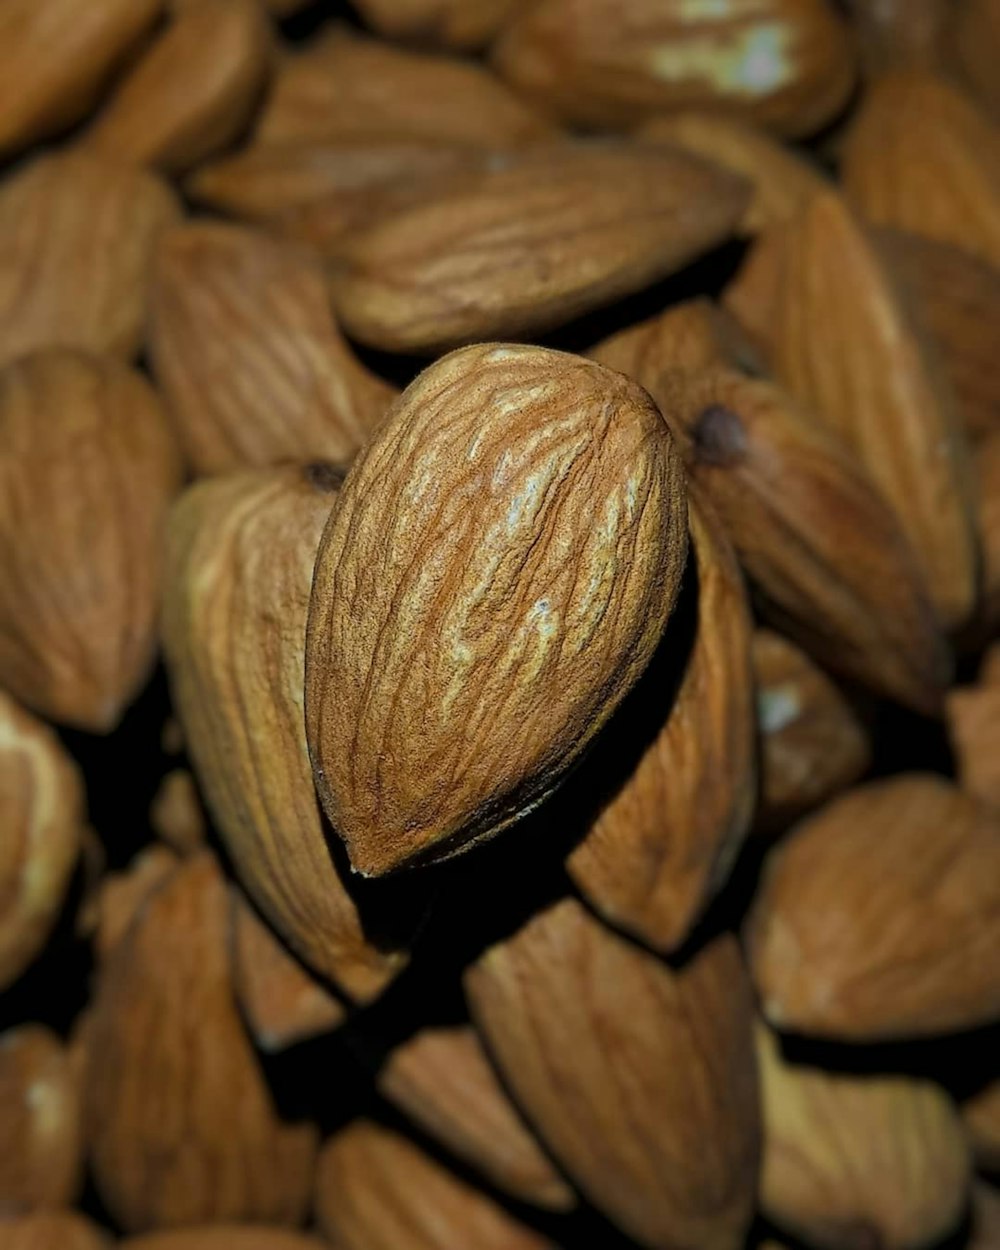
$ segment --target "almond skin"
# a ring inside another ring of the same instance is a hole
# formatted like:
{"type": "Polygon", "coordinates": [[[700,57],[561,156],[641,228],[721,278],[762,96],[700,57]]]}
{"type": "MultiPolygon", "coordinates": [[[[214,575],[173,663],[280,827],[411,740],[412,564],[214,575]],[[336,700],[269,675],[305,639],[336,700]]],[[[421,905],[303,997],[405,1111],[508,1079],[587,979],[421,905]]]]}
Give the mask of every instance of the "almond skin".
{"type": "Polygon", "coordinates": [[[1000,906],[1000,818],[942,778],[907,773],[852,790],[809,818],[773,852],[749,922],[747,937],[751,968],[767,1020],[777,1027],[840,1040],[865,1041],[926,1036],[974,1027],[1000,1019],[1000,969],[989,954],[995,947],[1000,906]]]}
{"type": "Polygon", "coordinates": [[[149,821],[151,829],[157,837],[182,856],[188,854],[204,845],[207,836],[206,819],[192,774],[187,769],[173,769],[164,775],[158,787],[150,808],[149,821]]]}
{"type": "Polygon", "coordinates": [[[641,674],[659,641],[671,611],[686,557],[686,504],[680,464],[665,426],[648,396],[626,379],[589,361],[541,348],[485,344],[452,353],[423,372],[404,392],[349,473],[319,545],[311,598],[306,663],[306,726],[319,794],[332,824],[345,841],[353,868],[367,876],[450,855],[505,828],[555,790],[641,674]]]}
{"type": "Polygon", "coordinates": [[[358,7],[366,22],[379,33],[391,39],[406,39],[458,49],[472,49],[484,46],[529,0],[359,0],[358,7]]]}
{"type": "Polygon", "coordinates": [[[104,960],[127,934],[146,902],[174,873],[180,862],[178,855],[166,847],[153,844],[139,852],[122,872],[105,874],[99,889],[97,901],[97,920],[94,936],[94,947],[98,960],[104,960]]]}
{"type": "Polygon", "coordinates": [[[328,1250],[326,1243],[307,1235],[274,1228],[248,1225],[213,1225],[202,1228],[193,1228],[176,1231],[152,1233],[141,1237],[127,1238],[120,1243],[120,1250],[328,1250]]]}
{"type": "Polygon", "coordinates": [[[0,1217],[0,1235],[3,1239],[4,1250],[111,1250],[111,1240],[103,1230],[81,1215],[73,1212],[36,1212],[7,1221],[0,1217]]]}
{"type": "Polygon", "coordinates": [[[965,0],[955,13],[952,33],[953,53],[963,79],[972,89],[982,107],[990,112],[995,120],[1000,118],[1000,85],[997,81],[996,67],[1000,53],[1000,4],[995,0],[965,0]]]}
{"type": "Polygon", "coordinates": [[[946,706],[948,730],[957,763],[958,780],[963,789],[1000,813],[1000,684],[981,682],[977,685],[955,688],[949,693],[946,706]]]}
{"type": "Polygon", "coordinates": [[[180,484],[180,462],[173,439],[153,390],[139,373],[118,362],[73,351],[55,350],[28,355],[0,373],[0,534],[4,553],[0,565],[0,681],[20,699],[50,718],[97,732],[110,731],[145,680],[153,661],[162,561],[162,538],[169,505],[180,484]]]}

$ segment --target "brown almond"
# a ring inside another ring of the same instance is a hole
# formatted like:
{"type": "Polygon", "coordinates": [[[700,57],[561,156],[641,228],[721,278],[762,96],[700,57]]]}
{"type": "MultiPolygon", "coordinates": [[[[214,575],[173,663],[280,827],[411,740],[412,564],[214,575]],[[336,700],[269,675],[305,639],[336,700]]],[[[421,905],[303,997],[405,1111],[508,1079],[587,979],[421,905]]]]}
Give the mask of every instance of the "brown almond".
{"type": "Polygon", "coordinates": [[[77,1199],[83,1180],[83,1149],[79,1088],[68,1055],[58,1038],[44,1025],[27,1024],[0,1034],[0,1102],[5,1109],[0,1124],[0,1210],[8,1211],[69,1205],[77,1199]]]}
{"type": "Polygon", "coordinates": [[[45,944],[60,912],[80,849],[85,816],[83,776],[49,727],[21,708],[0,689],[0,789],[3,795],[3,834],[0,847],[0,989],[5,989],[29,966],[45,944]]]}
{"type": "Polygon", "coordinates": [[[224,882],[210,853],[202,852],[185,861],[148,902],[126,940],[115,949],[99,977],[88,1034],[85,1106],[91,1168],[100,1196],[118,1224],[127,1231],[240,1220],[295,1224],[304,1216],[317,1140],[311,1125],[289,1126],[279,1119],[263,1075],[243,1030],[233,1001],[227,946],[227,902],[224,882]]]}
{"type": "Polygon", "coordinates": [[[963,1119],[971,1142],[976,1163],[981,1170],[995,1174],[1000,1172],[1000,1078],[988,1084],[962,1104],[963,1119]]]}
{"type": "Polygon", "coordinates": [[[728,934],[705,947],[678,972],[607,928],[570,897],[540,911],[514,935],[489,949],[466,973],[466,991],[478,1026],[508,1086],[555,1156],[588,1200],[643,1246],[659,1250],[735,1249],[742,1246],[752,1211],[757,1168],[758,1120],[750,993],[736,942],[728,934]]]}
{"type": "Polygon", "coordinates": [[[444,858],[507,827],[554,791],[640,676],[659,642],[674,602],[686,555],[686,503],[680,466],[669,433],[648,396],[624,377],[587,360],[540,347],[485,344],[454,352],[425,370],[405,391],[349,473],[319,547],[311,597],[306,665],[306,727],[319,794],[357,872],[377,876],[413,862],[444,858]]]}
{"type": "Polygon", "coordinates": [[[583,895],[606,920],[661,952],[678,948],[726,878],[749,827],[756,798],[755,735],[750,646],[751,620],[743,579],[732,548],[716,514],[697,494],[689,498],[692,592],[696,597],[694,640],[673,702],[662,674],[654,690],[648,674],[639,689],[659,714],[650,718],[658,728],[634,770],[601,811],[566,863],[570,875],[583,895]]]}
{"type": "Polygon", "coordinates": [[[480,1250],[554,1250],[551,1241],[519,1222],[491,1199],[467,1185],[403,1137],[370,1121],[356,1121],[330,1139],[321,1150],[317,1172],[315,1210],[320,1231],[341,1250],[448,1250],[465,1245],[480,1250]]]}
{"type": "Polygon", "coordinates": [[[1000,118],[1000,84],[997,79],[996,67],[1000,58],[1000,4],[995,0],[964,0],[956,9],[951,32],[954,56],[959,72],[976,96],[981,107],[989,111],[995,119],[1000,118]]]}
{"type": "Polygon", "coordinates": [[[846,6],[854,20],[863,62],[869,76],[875,76],[891,70],[908,69],[936,69],[943,60],[942,53],[954,22],[955,11],[963,6],[950,0],[847,0],[846,6]]]}
{"type": "Polygon", "coordinates": [[[955,688],[948,695],[946,706],[948,730],[957,762],[958,781],[963,789],[1000,813],[1000,684],[981,683],[973,686],[955,688]]]}
{"type": "Polygon", "coordinates": [[[72,346],[130,358],[140,346],[145,318],[149,265],[156,238],[181,215],[174,193],[156,175],[82,151],[40,156],[18,169],[0,185],[0,365],[39,347],[72,346]]]}
{"type": "Polygon", "coordinates": [[[475,177],[350,233],[343,241],[332,275],[333,301],[347,331],[364,343],[389,350],[433,353],[448,345],[496,336],[518,336],[550,328],[667,276],[731,235],[747,206],[747,187],[743,180],[681,151],[650,145],[605,142],[566,143],[559,147],[512,154],[475,177]]]}
{"type": "Polygon", "coordinates": [[[855,1042],[917,1037],[970,1028],[1000,1019],[1000,966],[993,957],[1000,912],[1000,818],[948,782],[932,775],[902,774],[851,790],[808,819],[771,853],[765,878],[756,900],[747,931],[751,968],[766,1018],[778,1028],[855,1042]]]}
{"type": "Polygon", "coordinates": [[[529,0],[358,0],[357,6],[366,22],[379,33],[391,39],[400,39],[464,50],[479,48],[490,41],[529,0]]]}
{"type": "Polygon", "coordinates": [[[328,1250],[327,1244],[305,1234],[255,1225],[232,1225],[224,1224],[149,1234],[133,1238],[127,1238],[120,1243],[120,1250],[328,1250]]]}
{"type": "Polygon", "coordinates": [[[111,1237],[87,1218],[76,1213],[52,1211],[32,1213],[7,1220],[0,1216],[0,1237],[3,1241],[4,1250],[111,1250],[111,1237]]]}
{"type": "Polygon", "coordinates": [[[394,1048],[378,1076],[378,1092],[402,1110],[426,1132],[480,1171],[493,1185],[519,1199],[553,1210],[566,1210],[575,1205],[576,1195],[546,1157],[501,1085],[473,1027],[465,1025],[425,1028],[394,1048]]]}
{"type": "Polygon", "coordinates": [[[244,466],[264,466],[287,460],[348,459],[359,449],[396,392],[360,365],[343,338],[331,312],[324,274],[316,256],[250,228],[211,222],[188,224],[166,234],[157,253],[151,300],[150,350],[152,365],[189,461],[196,473],[213,473],[244,466]]]}
{"type": "Polygon", "coordinates": [[[764,1140],[760,1198],[765,1215],[775,1224],[821,1250],[856,1250],[870,1244],[889,1250],[911,1250],[936,1244],[961,1221],[970,1182],[969,1152],[956,1108],[943,1089],[929,1081],[903,1077],[841,1074],[787,1060],[776,1037],[762,1027],[758,1034],[764,1140]]]}
{"type": "Polygon", "coordinates": [[[266,81],[270,65],[271,31],[258,0],[204,0],[198,5],[178,14],[123,78],[83,139],[87,145],[118,159],[151,164],[170,172],[183,171],[234,141],[246,127],[266,81]]]}
{"type": "Polygon", "coordinates": [[[167,847],[154,844],[139,852],[124,871],[107,874],[100,885],[97,902],[97,922],[94,935],[95,954],[103,962],[126,935],[147,901],[174,873],[180,862],[178,855],[167,847]]]}
{"type": "Polygon", "coordinates": [[[357,1000],[372,1000],[406,963],[405,953],[369,932],[370,916],[349,892],[331,855],[312,777],[302,713],[305,629],[313,567],[322,529],[336,497],[341,475],[329,465],[241,473],[199,483],[180,500],[170,523],[164,638],[172,690],[202,789],[243,886],[271,925],[308,965],[357,1000]]]}
{"type": "Polygon", "coordinates": [[[179,855],[185,855],[203,846],[207,836],[206,819],[192,774],[185,768],[169,770],[161,779],[150,808],[149,822],[153,833],[179,855]]]}
{"type": "Polygon", "coordinates": [[[0,681],[24,702],[50,718],[97,732],[110,731],[148,676],[155,653],[163,535],[169,505],[180,484],[180,464],[174,441],[154,391],[140,374],[122,363],[80,352],[58,349],[28,355],[0,373],[0,681]]]}

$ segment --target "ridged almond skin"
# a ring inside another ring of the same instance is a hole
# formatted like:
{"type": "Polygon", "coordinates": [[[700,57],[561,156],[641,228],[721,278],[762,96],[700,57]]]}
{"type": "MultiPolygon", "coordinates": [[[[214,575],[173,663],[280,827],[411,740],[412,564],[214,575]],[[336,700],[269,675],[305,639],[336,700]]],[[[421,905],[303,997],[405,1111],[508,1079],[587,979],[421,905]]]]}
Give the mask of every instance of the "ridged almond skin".
{"type": "Polygon", "coordinates": [[[0,1120],[0,1210],[13,1211],[66,1206],[76,1201],[83,1182],[83,1146],[80,1099],[77,1079],[64,1046],[46,1026],[29,1023],[0,1034],[0,1098],[5,1112],[0,1120]]]}
{"type": "Polygon", "coordinates": [[[0,18],[0,151],[5,154],[71,125],[83,117],[96,99],[116,64],[161,12],[164,0],[90,0],[82,6],[78,0],[6,0],[0,18]]]}
{"type": "Polygon", "coordinates": [[[50,728],[0,690],[0,820],[3,830],[0,851],[0,987],[5,990],[29,966],[45,944],[60,912],[80,850],[85,818],[85,794],[82,774],[50,728]]]}
{"type": "Polygon", "coordinates": [[[117,159],[150,164],[169,172],[183,171],[234,141],[246,126],[267,80],[271,59],[271,30],[259,0],[207,0],[175,17],[122,80],[84,137],[84,143],[117,159]]]}
{"type": "Polygon", "coordinates": [[[977,1167],[982,1171],[994,1174],[1000,1172],[1000,1079],[995,1079],[962,1104],[962,1115],[972,1146],[977,1167]]]}
{"type": "Polygon", "coordinates": [[[268,143],[309,142],[364,138],[371,142],[407,139],[443,141],[493,148],[515,146],[555,137],[560,133],[553,123],[484,67],[472,61],[408,50],[338,27],[278,68],[272,90],[254,132],[255,139],[268,143]]]}
{"type": "Polygon", "coordinates": [[[180,862],[176,853],[164,846],[153,844],[139,852],[124,870],[105,874],[100,883],[97,898],[97,918],[93,938],[94,952],[99,962],[103,962],[126,936],[145,903],[174,873],[180,862]]]}
{"type": "Polygon", "coordinates": [[[689,566],[692,593],[696,596],[696,634],[674,698],[662,677],[654,686],[648,673],[637,694],[660,712],[651,722],[660,726],[630,776],[605,806],[567,860],[567,869],[577,888],[605,920],[659,951],[673,951],[683,942],[715,893],[724,884],[751,822],[756,799],[756,729],[752,699],[751,616],[743,578],[730,543],[717,516],[702,498],[691,492],[689,500],[690,536],[693,558],[689,566]]]}
{"type": "Polygon", "coordinates": [[[752,1211],[757,1168],[758,1118],[750,992],[736,943],[729,934],[715,940],[677,971],[606,927],[569,897],[537,913],[518,932],[489,949],[466,973],[465,985],[476,1023],[508,1086],[556,1158],[586,1198],[640,1245],[657,1250],[734,1250],[742,1245],[752,1211]]]}
{"type": "Polygon", "coordinates": [[[150,827],[158,839],[183,856],[203,846],[207,837],[206,818],[193,776],[186,768],[171,769],[162,778],[150,806],[149,821],[150,827]]]}
{"type": "Polygon", "coordinates": [[[592,362],[539,347],[485,344],[453,352],[424,371],[401,396],[348,475],[317,554],[309,616],[306,667],[306,727],[318,791],[356,871],[367,876],[450,855],[507,827],[554,791],[640,676],[655,650],[670,615],[687,555],[686,503],[680,463],[665,425],[648,396],[630,381],[592,362]]]}
{"type": "Polygon", "coordinates": [[[202,852],[188,860],[147,901],[130,932],[101,970],[88,1026],[85,1108],[90,1164],[99,1195],[119,1226],[128,1232],[238,1220],[296,1224],[305,1214],[316,1146],[315,1129],[282,1123],[233,1001],[227,942],[227,901],[224,881],[211,854],[202,852]]]}
{"type": "Polygon", "coordinates": [[[184,494],[170,521],[163,634],[172,690],[199,781],[242,884],[270,924],[310,967],[358,1000],[374,999],[407,961],[404,951],[369,933],[369,917],[345,885],[330,851],[311,772],[303,717],[304,645],[311,582],[317,547],[342,477],[330,466],[252,471],[204,481],[184,494]]]}
{"type": "Polygon", "coordinates": [[[870,764],[872,752],[871,734],[846,695],[800,648],[772,630],[757,629],[753,639],[753,663],[760,748],[761,793],[754,826],[759,832],[778,832],[859,780],[870,764]]]}
{"type": "Polygon", "coordinates": [[[314,254],[255,229],[208,221],[184,225],[165,234],[157,251],[152,281],[149,344],[152,367],[189,462],[197,474],[315,459],[347,460],[355,454],[388,406],[396,392],[361,365],[345,341],[332,314],[322,266],[314,254]]]}
{"type": "Polygon", "coordinates": [[[802,823],[772,853],[747,929],[750,966],[767,1020],[776,1027],[839,1040],[868,1041],[927,1036],[976,1027],[1000,1019],[1000,968],[994,958],[1000,903],[1000,818],[942,778],[920,774],[902,774],[851,790],[802,823]]]}
{"type": "Polygon", "coordinates": [[[876,1245],[885,1250],[909,1250],[934,1245],[955,1229],[965,1209],[971,1177],[969,1151],[955,1106],[943,1089],[929,1081],[897,1076],[845,1075],[787,1061],[775,1036],[762,1027],[757,1034],[764,1130],[760,1202],[768,1219],[820,1250],[863,1250],[876,1245]]]}
{"type": "Polygon", "coordinates": [[[360,0],[357,6],[368,25],[387,38],[408,40],[462,50],[479,48],[488,42],[527,4],[529,0],[360,0]]]}
{"type": "Polygon", "coordinates": [[[100,1229],[87,1218],[74,1212],[35,1212],[7,1221],[0,1217],[0,1235],[5,1250],[111,1250],[111,1240],[104,1229],[100,1229]]]}
{"type": "Polygon", "coordinates": [[[552,1242],[519,1222],[485,1194],[475,1190],[405,1138],[370,1121],[356,1121],[334,1135],[321,1150],[317,1169],[315,1211],[319,1229],[338,1250],[451,1250],[467,1246],[482,1250],[555,1250],[552,1242]]]}
{"type": "Polygon", "coordinates": [[[953,55],[963,79],[972,89],[982,107],[988,110],[995,120],[1000,118],[1000,85],[997,80],[996,66],[1000,57],[1000,4],[995,0],[965,0],[957,9],[952,30],[953,55]]]}
{"type": "Polygon", "coordinates": [[[567,1210],[576,1204],[576,1195],[549,1161],[505,1092],[473,1027],[466,1025],[426,1027],[393,1049],[378,1075],[378,1091],[421,1128],[483,1174],[497,1188],[521,1200],[554,1210],[567,1210]]]}
{"type": "Polygon", "coordinates": [[[1000,813],[1000,684],[981,682],[975,685],[955,688],[949,693],[946,704],[947,724],[956,761],[958,782],[963,789],[1000,813]]]}
{"type": "Polygon", "coordinates": [[[25,703],[51,719],[101,733],[112,728],[147,677],[154,658],[162,562],[162,542],[169,506],[180,485],[180,457],[155,392],[138,372],[114,360],[58,348],[28,355],[0,373],[0,682],[25,703]]]}
{"type": "Polygon", "coordinates": [[[499,72],[520,90],[567,121],[586,126],[622,127],[661,113],[687,108],[725,109],[784,135],[802,136],[813,132],[835,115],[847,100],[854,82],[855,66],[849,31],[830,6],[817,0],[725,0],[709,4],[680,0],[632,0],[626,7],[617,0],[540,0],[506,28],[494,48],[493,61],[499,72]]]}
{"type": "Polygon", "coordinates": [[[275,1228],[250,1225],[231,1225],[223,1224],[166,1232],[153,1233],[133,1238],[127,1238],[120,1243],[120,1250],[329,1250],[326,1243],[308,1235],[275,1228]]]}
{"type": "Polygon", "coordinates": [[[916,71],[885,74],[869,89],[845,136],[841,169],[845,190],[870,221],[958,246],[1000,269],[1000,134],[966,94],[931,73],[916,71]]]}
{"type": "Polygon", "coordinates": [[[334,303],[348,333],[365,343],[389,350],[433,353],[447,346],[493,337],[520,336],[555,326],[661,279],[724,240],[734,231],[746,207],[748,187],[742,179],[679,150],[632,143],[591,141],[511,154],[477,176],[347,235],[331,275],[334,303]]]}

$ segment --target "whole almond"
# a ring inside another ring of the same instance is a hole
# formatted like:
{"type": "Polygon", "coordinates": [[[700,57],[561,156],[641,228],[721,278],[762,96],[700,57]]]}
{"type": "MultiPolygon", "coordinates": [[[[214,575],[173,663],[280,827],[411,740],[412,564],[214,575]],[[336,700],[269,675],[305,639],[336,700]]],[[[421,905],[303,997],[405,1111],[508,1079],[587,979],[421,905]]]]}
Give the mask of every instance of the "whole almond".
{"type": "Polygon", "coordinates": [[[1000,908],[1000,817],[941,778],[918,774],[902,774],[851,790],[805,821],[773,852],[747,928],[751,967],[767,1020],[778,1028],[850,1041],[918,1037],[974,1027],[1000,1019],[1000,968],[992,957],[1000,908]]]}
{"type": "Polygon", "coordinates": [[[976,685],[955,688],[948,695],[946,706],[948,730],[956,760],[958,781],[963,789],[1000,813],[1000,684],[982,682],[976,685]]]}
{"type": "Polygon", "coordinates": [[[480,47],[489,41],[518,11],[526,6],[527,0],[359,0],[358,7],[367,23],[380,33],[391,39],[408,39],[458,49],[471,49],[480,47]]]}
{"type": "Polygon", "coordinates": [[[84,1216],[71,1212],[35,1212],[7,1221],[0,1215],[0,1237],[3,1241],[4,1250],[110,1250],[112,1242],[109,1236],[84,1216]]]}
{"type": "Polygon", "coordinates": [[[494,336],[521,335],[555,326],[669,275],[732,234],[746,207],[748,190],[742,179],[680,151],[652,145],[605,142],[581,142],[511,154],[477,176],[350,233],[343,241],[332,277],[335,306],[348,332],[363,342],[389,350],[433,353],[446,346],[494,336]]]}
{"type": "Polygon", "coordinates": [[[285,460],[348,459],[358,450],[396,393],[357,361],[341,334],[331,312],[324,274],[318,259],[306,251],[253,229],[212,222],[183,225],[165,235],[157,252],[151,297],[150,350],[152,365],[189,462],[197,473],[214,473],[233,468],[276,464],[285,460]]]}
{"type": "Polygon", "coordinates": [[[1000,1079],[995,1079],[963,1103],[962,1114],[968,1132],[977,1166],[983,1171],[995,1174],[1000,1172],[1000,1079]]]}
{"type": "Polygon", "coordinates": [[[657,1250],[742,1247],[752,1210],[757,1167],[758,1127],[750,994],[736,944],[728,934],[705,947],[678,972],[603,926],[574,899],[565,899],[535,914],[518,932],[489,949],[466,973],[466,990],[475,1018],[508,1086],[561,1165],[589,1200],[641,1245],[657,1250]]]}
{"type": "Polygon", "coordinates": [[[153,661],[164,529],[169,505],[180,484],[180,466],[175,444],[155,394],[142,376],[124,364],[79,352],[59,349],[30,355],[0,371],[0,663],[0,681],[21,700],[52,719],[99,732],[111,730],[146,678],[153,661]]]}
{"type": "Polygon", "coordinates": [[[310,607],[306,667],[306,726],[319,794],[357,872],[377,876],[413,862],[443,858],[504,829],[554,791],[643,672],[669,619],[686,557],[686,505],[680,465],[665,425],[647,395],[627,379],[590,361],[542,348],[486,344],[454,352],[427,369],[406,389],[348,475],[318,551],[310,607]]]}
{"type": "Polygon", "coordinates": [[[157,837],[182,856],[203,846],[207,836],[206,820],[193,776],[187,769],[173,769],[164,775],[154,796],[150,809],[149,823],[152,830],[157,837]]]}
{"type": "Polygon", "coordinates": [[[484,1174],[495,1186],[519,1199],[555,1210],[565,1210],[575,1205],[576,1196],[545,1155],[501,1085],[474,1029],[468,1025],[425,1028],[398,1046],[390,1054],[378,1076],[378,1092],[401,1109],[425,1131],[484,1174]]]}
{"type": "Polygon", "coordinates": [[[138,1237],[127,1238],[120,1243],[121,1250],[328,1250],[326,1243],[305,1234],[255,1225],[235,1225],[223,1224],[174,1231],[153,1233],[138,1237]]]}
{"type": "Polygon", "coordinates": [[[180,862],[178,855],[167,847],[154,844],[138,853],[124,870],[106,874],[101,883],[97,901],[97,922],[94,934],[95,952],[99,961],[104,961],[126,936],[148,900],[174,873],[180,862]]]}
{"type": "Polygon", "coordinates": [[[206,799],[244,887],[276,931],[309,966],[358,1000],[373,999],[403,966],[407,956],[384,935],[370,933],[370,909],[363,915],[331,856],[313,782],[303,723],[304,644],[310,587],[317,546],[341,479],[330,465],[248,472],[207,481],[188,491],[176,508],[170,524],[164,638],[173,695],[206,799]]]}
{"type": "Polygon", "coordinates": [[[729,109],[782,134],[807,135],[831,119],[848,99],[856,71],[848,29],[829,5],[817,0],[725,0],[721,3],[692,4],[687,0],[631,0],[626,7],[617,0],[540,0],[506,28],[494,49],[493,60],[500,72],[519,89],[566,120],[586,126],[624,126],[662,112],[687,108],[729,109]]]}
{"type": "Polygon", "coordinates": [[[84,137],[84,143],[115,158],[151,164],[171,172],[182,171],[227,145],[244,130],[264,86],[270,63],[271,30],[258,0],[204,0],[197,6],[181,12],[131,68],[84,137]]]}
{"type": "Polygon", "coordinates": [[[45,944],[60,912],[80,849],[85,814],[83,777],[50,728],[20,707],[0,689],[0,789],[2,793],[3,831],[0,849],[0,986],[4,990],[28,967],[45,944]]]}
{"type": "Polygon", "coordinates": [[[175,195],[156,175],[82,151],[72,151],[38,157],[15,171],[0,187],[0,365],[39,347],[72,346],[131,358],[138,348],[143,334],[150,258],[159,233],[180,216],[175,195]]]}
{"type": "Polygon", "coordinates": [[[713,509],[693,493],[689,502],[692,592],[696,597],[695,637],[672,705],[662,672],[654,688],[648,674],[636,692],[660,713],[650,719],[659,727],[631,775],[602,809],[581,843],[571,853],[566,865],[577,888],[606,920],[658,950],[669,951],[680,945],[726,878],[749,826],[756,797],[755,736],[750,647],[751,621],[744,583],[731,546],[713,509]]]}

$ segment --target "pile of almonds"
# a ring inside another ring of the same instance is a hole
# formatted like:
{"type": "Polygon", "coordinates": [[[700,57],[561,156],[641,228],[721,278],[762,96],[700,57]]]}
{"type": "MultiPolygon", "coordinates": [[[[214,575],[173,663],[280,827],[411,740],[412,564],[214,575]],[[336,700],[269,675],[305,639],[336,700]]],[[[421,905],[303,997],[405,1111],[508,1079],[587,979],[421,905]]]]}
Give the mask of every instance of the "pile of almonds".
{"type": "Polygon", "coordinates": [[[16,0],[0,0],[0,1150],[0,1250],[996,1250],[1000,1245],[1000,0],[16,0]]]}

